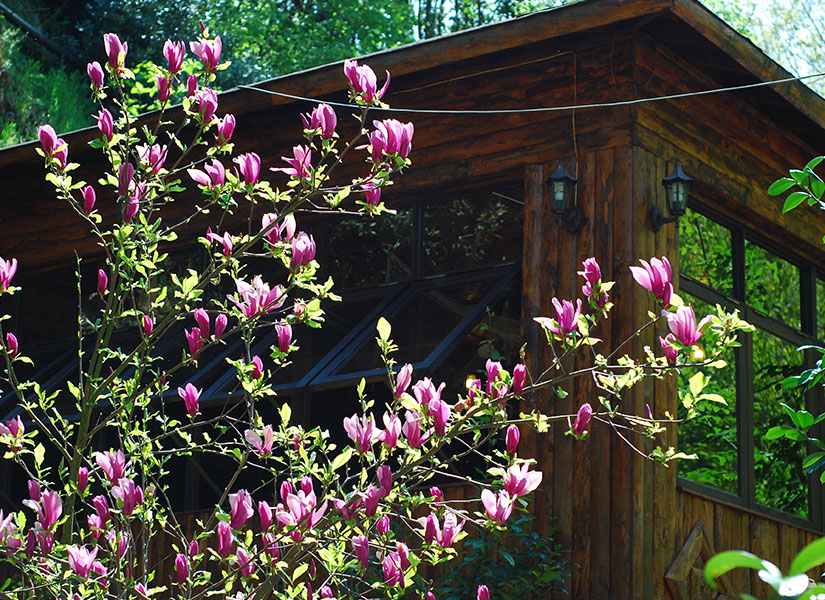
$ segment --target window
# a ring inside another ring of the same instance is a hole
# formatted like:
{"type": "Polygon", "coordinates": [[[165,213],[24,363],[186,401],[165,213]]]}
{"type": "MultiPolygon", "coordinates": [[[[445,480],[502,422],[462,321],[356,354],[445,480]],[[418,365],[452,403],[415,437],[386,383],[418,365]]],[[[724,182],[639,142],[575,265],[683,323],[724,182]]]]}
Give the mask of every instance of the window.
{"type": "MultiPolygon", "coordinates": [[[[722,218],[700,206],[693,206],[680,222],[680,296],[695,307],[698,316],[708,314],[717,303],[729,310],[739,309],[741,316],[757,328],[753,333],[740,335],[740,344],[724,369],[712,371],[712,390],[726,399],[727,405],[708,403],[699,407],[697,417],[679,426],[679,450],[697,455],[697,460],[680,462],[679,473],[686,488],[699,486],[705,492],[759,511],[774,513],[790,520],[802,520],[819,528],[824,524],[819,479],[806,476],[801,464],[807,449],[784,440],[772,441],[764,438],[768,428],[788,422],[782,403],[818,414],[822,405],[821,389],[805,393],[781,389],[780,381],[813,365],[814,356],[796,349],[805,344],[816,344],[825,321],[825,293],[825,282],[818,278],[814,266],[761,239],[758,235],[722,218]]],[[[680,373],[680,386],[686,385],[692,371],[680,373]]]]}

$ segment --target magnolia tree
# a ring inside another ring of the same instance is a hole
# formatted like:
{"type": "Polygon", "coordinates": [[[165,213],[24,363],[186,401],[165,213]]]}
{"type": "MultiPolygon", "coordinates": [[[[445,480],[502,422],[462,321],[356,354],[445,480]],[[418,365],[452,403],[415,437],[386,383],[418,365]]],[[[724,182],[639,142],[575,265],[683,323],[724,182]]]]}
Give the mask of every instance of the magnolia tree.
{"type": "MultiPolygon", "coordinates": [[[[207,34],[188,46],[203,64],[198,74],[179,82],[186,45],[167,41],[155,83],[163,109],[136,122],[125,109],[124,80],[134,76],[126,66],[127,46],[111,33],[104,37],[108,63],[88,65],[93,97],[101,103],[94,145],[110,163],[97,188],[73,179],[68,145],[47,124],[39,131],[48,179],[106,253],[95,266],[101,309],[78,317],[78,376],[53,390],[18,377],[20,365],[31,361],[2,316],[3,382],[18,398],[18,414],[0,425],[0,445],[29,478],[28,489],[7,490],[22,500],[22,509],[0,512],[0,559],[12,572],[0,596],[12,598],[298,598],[435,597],[423,567],[455,558],[469,523],[500,529],[541,483],[542,475],[519,450],[520,431],[532,427],[543,433],[554,421],[580,439],[596,421],[658,439],[662,420],[623,412],[621,395],[646,376],[665,377],[690,361],[690,347],[700,341],[719,350],[701,364],[712,364],[746,324],[720,311],[701,320],[673,292],[669,261],[656,258],[632,268],[635,280],[650,292],[658,308],[644,328],[670,328],[658,356],[649,347],[641,358],[604,350],[596,336],[612,305],[595,258],[583,263],[583,300],[553,299],[556,315],[538,318],[556,359],[532,375],[523,364],[506,366],[488,360],[485,374],[466,389],[446,391],[444,383],[416,377],[411,365],[396,365],[389,323],[378,320],[376,342],[387,369],[388,399],[378,404],[358,385],[359,403],[341,425],[352,443],[336,448],[325,431],[295,425],[285,403],[276,422],[265,422],[258,405],[274,395],[272,386],[300,343],[302,326],[321,326],[323,303],[335,300],[331,282],[317,280],[316,241],[301,230],[294,211],[305,204],[335,212],[345,203],[372,219],[387,211],[380,193],[408,165],[414,125],[393,120],[368,121],[369,108],[380,105],[390,79],[379,89],[373,70],[352,60],[343,65],[359,131],[348,143],[338,139],[335,110],[323,103],[302,117],[305,142],[284,159],[288,185],[279,191],[261,177],[259,156],[251,152],[233,157],[234,116],[218,116],[218,96],[209,86],[221,69],[221,41],[207,34]],[[184,527],[170,505],[170,494],[181,482],[168,472],[171,455],[216,452],[235,465],[215,507],[191,528],[184,527]],[[201,392],[185,375],[197,371],[201,354],[239,340],[244,357],[231,361],[244,396],[211,413],[199,404],[201,392]],[[542,386],[562,395],[564,382],[576,376],[592,377],[600,394],[571,415],[544,414],[517,400],[542,386]],[[463,478],[476,489],[475,501],[452,505],[429,480],[469,453],[481,458],[489,476],[485,481],[463,478]],[[174,273],[164,249],[193,224],[204,224],[200,241],[211,257],[204,269],[174,273]],[[164,220],[165,209],[186,188],[201,199],[188,220],[164,220]],[[230,212],[248,212],[252,203],[266,208],[262,220],[233,231],[221,227],[230,212]],[[362,177],[335,184],[337,166],[352,155],[364,164],[362,177]],[[275,328],[278,339],[264,359],[252,353],[256,337],[275,328]],[[247,469],[260,475],[260,486],[251,493],[235,483],[247,469]],[[587,353],[591,365],[574,372],[564,368],[576,352],[587,353]],[[172,120],[164,109],[175,94],[183,95],[182,108],[172,120]],[[117,205],[116,217],[102,218],[97,199],[117,205]],[[112,342],[116,329],[132,332],[132,345],[112,342]],[[179,359],[159,349],[161,340],[170,339],[179,359]],[[269,281],[252,268],[267,259],[269,281]]],[[[15,292],[16,259],[0,260],[0,299],[15,292]]],[[[665,462],[677,456],[673,448],[656,445],[649,457],[665,462]]],[[[477,590],[478,598],[495,597],[495,581],[477,590]]],[[[698,388],[690,401],[703,399],[698,388]]]]}

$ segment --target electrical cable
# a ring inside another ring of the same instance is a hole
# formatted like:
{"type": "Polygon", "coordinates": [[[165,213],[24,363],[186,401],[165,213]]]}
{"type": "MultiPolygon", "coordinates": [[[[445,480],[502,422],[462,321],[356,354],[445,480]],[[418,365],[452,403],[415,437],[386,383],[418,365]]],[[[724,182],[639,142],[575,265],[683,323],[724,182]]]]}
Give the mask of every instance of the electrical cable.
{"type": "MultiPolygon", "coordinates": [[[[403,113],[459,115],[513,114],[551,112],[616,107],[667,100],[687,98],[711,94],[737,91],[809,79],[819,78],[825,76],[825,72],[818,73],[744,85],[733,86],[646,98],[640,98],[632,100],[568,105],[564,106],[512,109],[462,110],[370,107],[370,111],[379,111],[403,113]]],[[[238,85],[239,88],[277,96],[293,100],[314,103],[324,103],[334,106],[346,108],[362,108],[361,105],[345,103],[326,101],[320,99],[289,94],[247,85],[238,85]]]]}

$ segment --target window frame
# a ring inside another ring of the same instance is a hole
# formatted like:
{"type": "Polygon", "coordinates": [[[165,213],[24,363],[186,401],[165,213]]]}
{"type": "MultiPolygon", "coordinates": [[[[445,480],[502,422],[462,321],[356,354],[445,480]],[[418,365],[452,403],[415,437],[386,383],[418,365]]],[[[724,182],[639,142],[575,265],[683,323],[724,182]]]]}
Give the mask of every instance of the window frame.
{"type": "MultiPolygon", "coordinates": [[[[732,295],[728,295],[679,271],[679,290],[712,305],[720,304],[727,311],[738,310],[742,318],[760,330],[798,347],[806,344],[823,345],[825,323],[816,323],[816,278],[825,279],[825,270],[781,247],[756,231],[718,212],[692,195],[687,208],[730,230],[731,238],[732,295]],[[800,325],[798,329],[764,313],[747,303],[745,249],[748,240],[799,269],[800,306],[800,325]]],[[[753,333],[741,331],[738,337],[741,347],[734,349],[734,358],[736,386],[736,436],[738,444],[737,467],[738,493],[734,494],[704,483],[696,482],[681,476],[677,478],[679,488],[711,498],[761,516],[765,516],[819,533],[825,531],[825,510],[822,484],[817,473],[807,474],[808,519],[756,502],[755,467],[755,433],[753,392],[754,374],[753,333]]],[[[815,416],[825,410],[822,385],[804,394],[805,408],[815,416]]],[[[816,355],[810,350],[804,352],[802,367],[808,369],[815,365],[816,355]]],[[[822,434],[813,429],[814,435],[822,434]]]]}

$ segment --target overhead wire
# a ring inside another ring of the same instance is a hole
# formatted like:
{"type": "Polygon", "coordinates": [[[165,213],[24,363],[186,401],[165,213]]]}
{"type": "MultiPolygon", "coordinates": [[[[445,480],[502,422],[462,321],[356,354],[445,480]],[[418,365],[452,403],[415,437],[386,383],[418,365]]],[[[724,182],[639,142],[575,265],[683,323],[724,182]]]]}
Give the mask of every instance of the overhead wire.
{"type": "MultiPolygon", "coordinates": [[[[674,94],[628,100],[597,103],[574,104],[570,105],[514,109],[474,109],[470,110],[381,107],[371,106],[370,111],[378,111],[402,113],[445,115],[473,115],[512,114],[554,112],[616,107],[661,101],[687,98],[719,93],[732,92],[810,79],[825,77],[825,71],[807,75],[790,77],[776,80],[674,94]]],[[[314,103],[325,103],[332,106],[347,108],[362,108],[361,105],[331,101],[281,92],[248,85],[239,85],[240,88],[293,100],[314,103]]]]}

